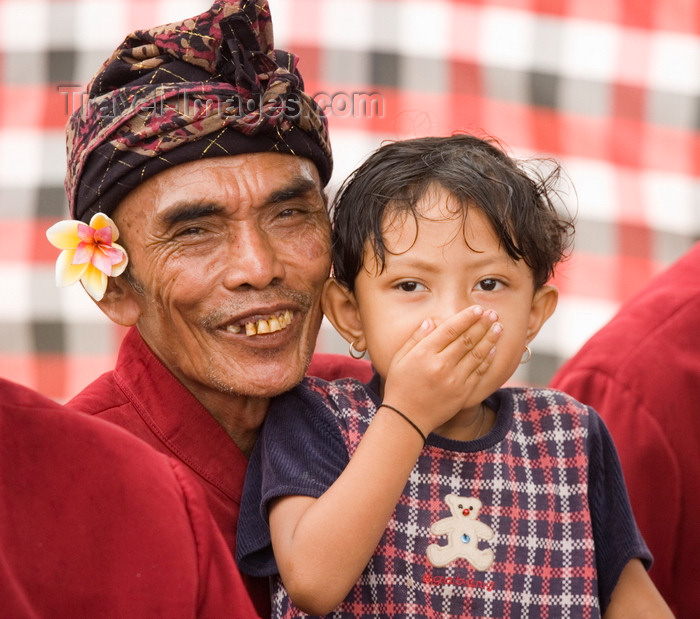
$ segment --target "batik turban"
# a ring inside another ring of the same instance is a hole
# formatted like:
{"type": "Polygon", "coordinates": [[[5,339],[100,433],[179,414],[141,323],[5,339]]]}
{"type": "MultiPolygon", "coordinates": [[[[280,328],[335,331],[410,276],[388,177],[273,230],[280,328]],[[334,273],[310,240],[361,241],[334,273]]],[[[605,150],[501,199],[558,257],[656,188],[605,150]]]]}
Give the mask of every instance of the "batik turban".
{"type": "Polygon", "coordinates": [[[271,18],[267,0],[219,0],[207,11],[191,19],[130,34],[89,83],[87,99],[71,117],[67,129],[68,170],[65,183],[72,217],[88,222],[96,211],[111,215],[121,200],[144,180],[171,166],[207,157],[264,152],[281,152],[309,158],[316,164],[324,186],[328,181],[333,167],[326,120],[321,109],[305,91],[294,55],[274,48],[271,18]]]}

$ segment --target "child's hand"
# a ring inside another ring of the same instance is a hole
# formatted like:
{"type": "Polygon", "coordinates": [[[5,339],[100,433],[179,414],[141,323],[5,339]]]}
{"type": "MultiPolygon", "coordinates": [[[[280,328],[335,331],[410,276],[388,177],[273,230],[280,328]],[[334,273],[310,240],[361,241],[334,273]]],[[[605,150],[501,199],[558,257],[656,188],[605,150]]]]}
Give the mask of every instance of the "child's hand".
{"type": "Polygon", "coordinates": [[[427,319],[392,359],[384,387],[384,401],[405,413],[426,435],[447,421],[466,405],[492,361],[495,351],[495,345],[503,329],[494,310],[484,310],[479,306],[471,306],[453,316],[437,327],[427,319]]]}

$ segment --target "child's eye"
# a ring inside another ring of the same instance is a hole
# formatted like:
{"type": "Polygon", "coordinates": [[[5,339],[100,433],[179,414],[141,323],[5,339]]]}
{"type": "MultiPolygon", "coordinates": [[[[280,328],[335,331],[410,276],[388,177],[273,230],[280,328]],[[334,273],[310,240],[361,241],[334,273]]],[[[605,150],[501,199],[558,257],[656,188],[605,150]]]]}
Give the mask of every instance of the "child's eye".
{"type": "Polygon", "coordinates": [[[398,284],[397,287],[400,290],[407,292],[412,292],[423,291],[427,289],[424,285],[414,281],[406,281],[398,284]]]}
{"type": "Polygon", "coordinates": [[[503,284],[499,280],[492,278],[488,278],[480,281],[477,286],[480,290],[489,292],[494,291],[500,288],[503,284]]]}

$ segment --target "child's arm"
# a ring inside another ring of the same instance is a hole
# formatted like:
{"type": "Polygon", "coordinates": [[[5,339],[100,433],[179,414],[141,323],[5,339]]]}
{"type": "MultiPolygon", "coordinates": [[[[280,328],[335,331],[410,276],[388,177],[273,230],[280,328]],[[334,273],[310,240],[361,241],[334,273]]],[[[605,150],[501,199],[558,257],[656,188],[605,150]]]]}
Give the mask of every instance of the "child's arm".
{"type": "MultiPolygon", "coordinates": [[[[346,469],[327,491],[318,499],[301,496],[283,497],[270,503],[269,518],[272,544],[280,574],[291,599],[299,608],[311,614],[326,614],[342,602],[361,575],[383,534],[423,446],[423,439],[413,427],[392,410],[379,408],[346,469]]],[[[425,435],[449,419],[462,407],[491,361],[500,330],[495,314],[469,307],[433,330],[430,324],[425,324],[397,354],[392,362],[384,391],[384,401],[405,413],[425,435]]]]}
{"type": "Polygon", "coordinates": [[[673,614],[649,577],[640,560],[634,558],[625,566],[613,591],[610,602],[604,615],[604,619],[673,619],[673,614]]]}

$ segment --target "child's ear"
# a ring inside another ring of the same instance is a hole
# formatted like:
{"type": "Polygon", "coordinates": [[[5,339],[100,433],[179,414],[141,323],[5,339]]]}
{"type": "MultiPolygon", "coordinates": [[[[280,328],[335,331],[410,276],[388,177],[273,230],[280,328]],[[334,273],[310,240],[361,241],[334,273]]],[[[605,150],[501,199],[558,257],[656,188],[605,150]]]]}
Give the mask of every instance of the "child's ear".
{"type": "Polygon", "coordinates": [[[363,351],[367,349],[364,333],[355,295],[342,284],[333,278],[329,278],[324,285],[321,301],[322,308],[325,315],[334,327],[346,341],[352,344],[357,351],[363,351]]]}
{"type": "Polygon", "coordinates": [[[528,326],[527,339],[528,343],[533,340],[541,328],[554,312],[558,302],[558,289],[551,285],[544,285],[535,291],[533,298],[528,326]]]}
{"type": "Polygon", "coordinates": [[[104,295],[102,299],[96,303],[103,313],[114,322],[123,326],[134,326],[138,321],[142,312],[140,303],[138,298],[139,294],[127,280],[122,276],[118,277],[109,277],[107,287],[104,295]]]}

